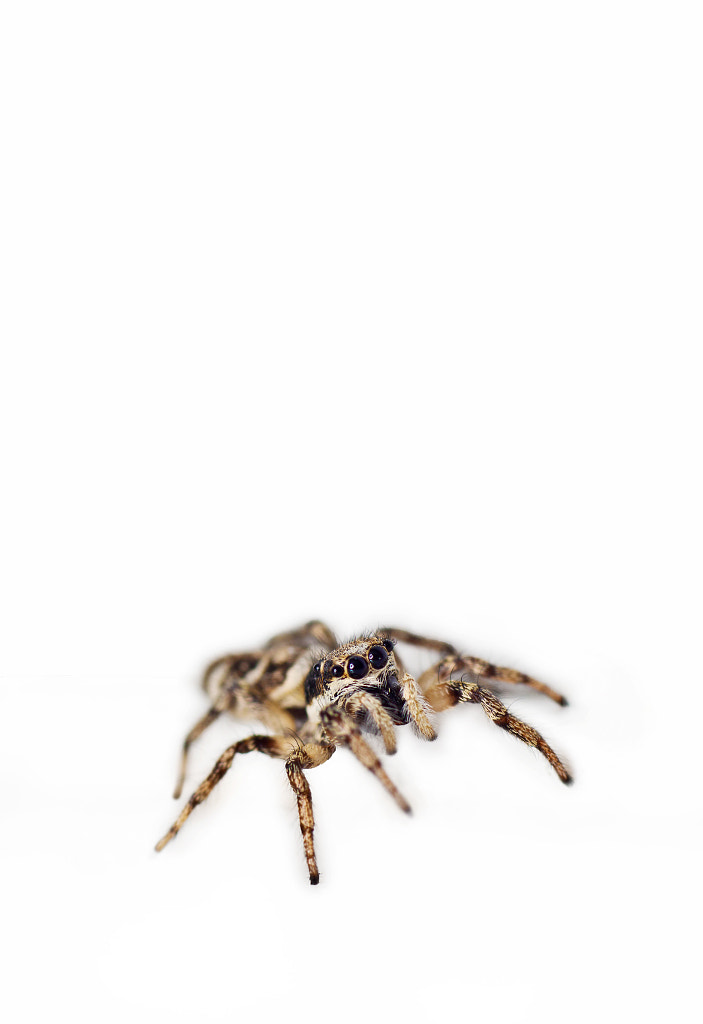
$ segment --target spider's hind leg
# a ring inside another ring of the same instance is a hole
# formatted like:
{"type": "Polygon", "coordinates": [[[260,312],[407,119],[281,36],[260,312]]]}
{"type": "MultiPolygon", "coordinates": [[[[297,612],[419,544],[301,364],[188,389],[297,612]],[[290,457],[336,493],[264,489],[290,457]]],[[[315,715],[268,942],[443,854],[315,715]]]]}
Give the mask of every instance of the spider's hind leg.
{"type": "Polygon", "coordinates": [[[183,742],[178,779],[173,794],[173,799],[178,799],[181,795],[186,773],[187,761],[190,745],[212,724],[218,719],[220,715],[232,705],[232,697],[230,693],[226,692],[221,694],[208,710],[198,721],[189,732],[183,742]]]}

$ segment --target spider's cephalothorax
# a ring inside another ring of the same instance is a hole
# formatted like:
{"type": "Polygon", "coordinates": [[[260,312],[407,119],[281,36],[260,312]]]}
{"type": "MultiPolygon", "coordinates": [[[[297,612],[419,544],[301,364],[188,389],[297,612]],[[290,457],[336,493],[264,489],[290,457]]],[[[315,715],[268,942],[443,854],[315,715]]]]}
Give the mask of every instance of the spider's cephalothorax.
{"type": "Polygon", "coordinates": [[[478,703],[493,722],[542,753],[565,784],[571,782],[570,772],[538,732],[512,715],[491,690],[480,684],[485,680],[529,686],[563,705],[567,700],[542,682],[515,670],[503,668],[474,657],[461,656],[453,646],[400,629],[384,629],[340,645],[326,625],[316,620],[296,630],[276,636],[262,648],[218,658],[204,671],[203,687],[213,703],[184,740],[180,773],[174,796],[180,796],[190,744],[226,710],[238,717],[257,718],[274,731],[270,734],[255,734],[230,746],[219,758],[210,774],[192,795],[174,824],[155,847],[159,851],[176,835],[194,808],[204,800],[229,769],[236,754],[256,750],[284,760],[289,782],[296,795],[303,842],[311,884],[319,882],[313,842],[313,818],[311,794],[305,771],[326,762],[339,746],[346,746],[367,769],[372,772],[404,811],[411,809],[386,773],[365,735],[378,734],[388,755],[396,751],[396,727],[408,724],[425,740],[437,737],[429,716],[461,702],[478,703]],[[416,680],[404,668],[396,647],[397,641],[435,651],[440,659],[416,680]]]}
{"type": "Polygon", "coordinates": [[[419,696],[414,679],[402,673],[393,652],[395,641],[386,635],[373,635],[344,644],[314,663],[305,681],[305,696],[309,722],[325,724],[332,707],[341,710],[366,731],[381,732],[388,753],[395,749],[395,735],[393,727],[413,722],[427,739],[434,738],[435,734],[426,714],[426,706],[419,696]]]}

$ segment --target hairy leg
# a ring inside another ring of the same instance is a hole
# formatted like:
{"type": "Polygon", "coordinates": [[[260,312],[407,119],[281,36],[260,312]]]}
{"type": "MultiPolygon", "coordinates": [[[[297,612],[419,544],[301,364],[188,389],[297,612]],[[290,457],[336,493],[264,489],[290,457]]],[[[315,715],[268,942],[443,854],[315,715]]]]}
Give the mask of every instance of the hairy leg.
{"type": "Polygon", "coordinates": [[[181,795],[186,773],[187,760],[189,749],[193,742],[226,710],[232,705],[232,696],[226,692],[221,694],[204,715],[193,727],[187,735],[183,743],[179,773],[173,796],[177,800],[181,795]]]}
{"type": "Polygon", "coordinates": [[[562,706],[566,706],[568,702],[565,697],[547,685],[524,673],[510,668],[495,665],[483,659],[469,656],[448,655],[422,674],[418,682],[421,690],[425,693],[433,682],[452,682],[452,676],[471,676],[475,682],[492,679],[500,683],[518,684],[527,686],[545,695],[562,706]]]}
{"type": "Polygon", "coordinates": [[[319,875],[315,855],[313,838],[314,824],[311,790],[303,769],[316,767],[330,758],[334,752],[334,746],[316,743],[310,743],[300,747],[286,759],[286,770],[289,782],[296,796],[300,827],[305,855],[311,884],[319,884],[319,875]]]}
{"type": "Polygon", "coordinates": [[[426,637],[406,630],[393,627],[382,627],[378,632],[389,635],[392,638],[401,642],[435,651],[442,655],[454,654],[458,653],[454,646],[446,642],[426,637]]]}
{"type": "Polygon", "coordinates": [[[331,649],[337,646],[336,637],[326,624],[318,620],[311,620],[300,628],[279,634],[272,638],[267,644],[267,648],[282,643],[289,643],[299,645],[303,648],[308,645],[311,639],[316,643],[331,649]]]}
{"type": "Polygon", "coordinates": [[[252,735],[232,745],[223,752],[210,773],[188,800],[179,816],[169,830],[156,845],[156,850],[161,851],[178,833],[194,809],[205,800],[231,767],[234,757],[239,753],[246,753],[256,750],[273,757],[287,758],[298,743],[294,737],[282,736],[252,735]]]}
{"type": "Polygon", "coordinates": [[[411,809],[408,803],[385,772],[378,757],[363,737],[359,728],[337,707],[331,705],[322,711],[321,716],[322,725],[329,736],[332,744],[347,746],[358,760],[377,778],[403,811],[409,813],[411,809]]]}
{"type": "Polygon", "coordinates": [[[536,730],[509,713],[507,709],[493,693],[472,681],[454,680],[447,682],[435,682],[425,691],[425,695],[435,710],[442,711],[460,702],[470,702],[480,705],[490,720],[528,745],[540,751],[555,771],[562,782],[569,785],[573,780],[571,774],[557,755],[536,730]]]}
{"type": "Polygon", "coordinates": [[[287,777],[296,797],[301,833],[311,884],[317,884],[319,877],[315,856],[313,839],[314,821],[310,788],[302,769],[316,767],[330,758],[335,749],[333,745],[318,743],[301,744],[295,736],[273,736],[253,735],[231,746],[221,755],[212,771],[189,799],[175,823],[156,845],[156,850],[161,851],[175,836],[198,804],[202,803],[230,768],[236,755],[257,750],[272,757],[285,758],[287,777]]]}

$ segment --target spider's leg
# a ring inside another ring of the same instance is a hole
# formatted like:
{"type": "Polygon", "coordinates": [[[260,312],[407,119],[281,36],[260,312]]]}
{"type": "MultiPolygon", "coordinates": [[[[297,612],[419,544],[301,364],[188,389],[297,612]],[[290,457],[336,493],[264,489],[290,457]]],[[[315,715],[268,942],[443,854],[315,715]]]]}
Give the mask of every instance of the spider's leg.
{"type": "Polygon", "coordinates": [[[342,711],[339,707],[331,705],[321,711],[321,723],[331,739],[332,743],[347,746],[358,760],[377,778],[403,811],[410,813],[410,806],[383,769],[380,761],[370,746],[363,738],[360,730],[342,711]]]}
{"type": "Polygon", "coordinates": [[[208,776],[190,797],[177,819],[168,831],[156,845],[156,850],[160,851],[174,838],[194,809],[205,800],[212,790],[228,771],[236,754],[257,750],[274,757],[287,758],[297,743],[296,738],[287,736],[253,735],[236,743],[225,750],[208,776]]]}
{"type": "Polygon", "coordinates": [[[299,819],[305,855],[311,884],[316,885],[319,881],[319,874],[315,857],[313,836],[314,824],[311,790],[303,769],[315,767],[323,763],[331,757],[335,750],[334,746],[326,744],[310,743],[295,750],[288,758],[285,765],[289,782],[296,796],[299,819]]]}
{"type": "Polygon", "coordinates": [[[419,682],[420,687],[424,692],[433,681],[451,681],[452,675],[471,675],[474,681],[493,679],[497,682],[525,685],[545,695],[562,706],[566,706],[568,702],[565,697],[547,685],[524,673],[510,668],[497,666],[483,659],[469,656],[448,655],[421,675],[419,682]]]}
{"type": "Polygon", "coordinates": [[[458,653],[455,647],[449,643],[430,638],[405,630],[392,627],[382,627],[379,632],[399,641],[410,645],[423,647],[427,649],[436,651],[442,655],[456,654],[458,653]]]}
{"type": "Polygon", "coordinates": [[[240,679],[255,667],[260,661],[263,656],[263,651],[235,654],[229,654],[219,657],[208,664],[203,673],[201,681],[201,688],[214,699],[217,693],[222,691],[231,681],[240,679]],[[213,679],[221,668],[223,670],[215,682],[213,679]]]}
{"type": "Polygon", "coordinates": [[[442,711],[460,702],[472,702],[480,705],[490,720],[528,745],[540,751],[554,769],[562,782],[569,785],[573,780],[567,768],[543,738],[535,729],[513,716],[491,691],[472,681],[453,680],[446,682],[437,681],[425,691],[425,695],[436,711],[442,711]]]}
{"type": "Polygon", "coordinates": [[[186,766],[189,749],[192,744],[212,723],[218,719],[222,712],[228,709],[232,703],[232,697],[230,693],[225,692],[218,697],[205,714],[188,733],[183,743],[179,775],[173,795],[173,799],[178,799],[181,795],[186,773],[186,766]]]}
{"type": "Polygon", "coordinates": [[[307,623],[305,627],[305,632],[312,634],[319,643],[330,649],[332,649],[337,646],[337,640],[333,631],[324,623],[318,620],[314,620],[307,623]]]}
{"type": "Polygon", "coordinates": [[[216,671],[229,662],[227,673],[228,675],[235,655],[224,655],[210,662],[204,670],[201,681],[201,688],[207,693],[209,693],[209,687],[212,677],[216,671]]]}
{"type": "Polygon", "coordinates": [[[302,650],[309,645],[311,637],[316,643],[332,650],[337,644],[336,637],[326,624],[318,620],[311,620],[301,627],[297,629],[278,634],[267,643],[268,647],[283,643],[291,643],[300,645],[302,650]]]}

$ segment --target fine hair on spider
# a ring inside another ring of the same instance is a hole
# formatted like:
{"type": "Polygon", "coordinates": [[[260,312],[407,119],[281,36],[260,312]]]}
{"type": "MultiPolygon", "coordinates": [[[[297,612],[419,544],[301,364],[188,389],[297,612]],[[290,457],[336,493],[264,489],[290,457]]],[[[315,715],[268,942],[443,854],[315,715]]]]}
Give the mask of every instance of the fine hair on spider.
{"type": "Polygon", "coordinates": [[[410,805],[392,782],[367,737],[378,736],[387,756],[396,752],[396,729],[407,724],[425,741],[437,738],[431,716],[464,702],[478,705],[492,722],[541,753],[565,785],[573,782],[569,769],[535,729],[515,717],[484,682],[525,686],[564,706],[568,701],[551,687],[519,671],[460,653],[453,645],[402,629],[383,628],[340,643],[326,624],[314,619],[300,628],[276,635],[262,647],[219,657],[206,667],[201,684],[211,704],[184,739],[174,799],[182,794],[190,745],[224,713],[261,722],[269,732],[255,733],[229,746],[220,756],[209,774],[192,794],[172,826],[155,847],[159,852],[175,837],[194,809],[205,800],[231,767],[236,755],[256,751],[284,760],[287,777],[295,796],[310,883],[320,881],[313,840],[314,824],[311,789],[305,772],[326,762],[339,747],[345,747],[378,780],[402,811],[410,812],[410,805]],[[397,644],[423,648],[434,653],[438,659],[416,679],[405,669],[397,644]]]}

